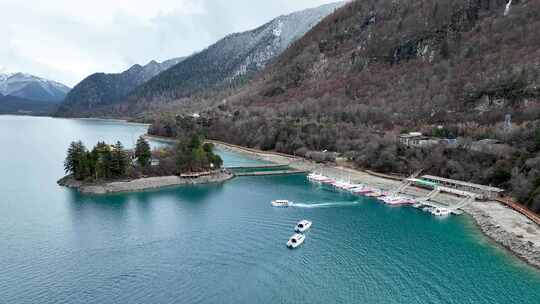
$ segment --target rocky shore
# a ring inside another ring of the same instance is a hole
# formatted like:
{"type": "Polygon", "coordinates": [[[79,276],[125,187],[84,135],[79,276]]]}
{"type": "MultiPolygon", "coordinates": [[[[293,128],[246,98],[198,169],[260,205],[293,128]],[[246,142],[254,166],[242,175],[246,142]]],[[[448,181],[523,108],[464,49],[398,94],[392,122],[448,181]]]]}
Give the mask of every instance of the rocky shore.
{"type": "Polygon", "coordinates": [[[220,183],[228,180],[234,177],[233,175],[225,171],[217,171],[209,175],[192,178],[182,178],[177,176],[150,177],[131,180],[95,183],[88,183],[75,180],[72,176],[66,176],[58,181],[59,185],[78,190],[80,193],[87,194],[106,194],[132,192],[151,190],[168,187],[184,185],[206,184],[213,183],[220,183]]]}
{"type": "MultiPolygon", "coordinates": [[[[489,238],[530,265],[540,269],[540,226],[533,222],[525,216],[496,201],[482,202],[478,201],[462,209],[465,213],[472,217],[480,230],[489,238]]],[[[352,181],[365,184],[385,190],[392,190],[399,186],[400,182],[395,180],[383,178],[366,172],[349,168],[319,164],[303,159],[271,152],[259,151],[219,142],[213,142],[218,148],[243,154],[249,157],[281,164],[289,164],[292,168],[305,171],[317,171],[333,178],[350,178],[352,181]]],[[[437,197],[437,201],[450,206],[458,203],[460,199],[454,195],[442,194],[437,197]]],[[[406,194],[417,198],[426,196],[428,191],[420,188],[410,187],[406,190],[406,194]]]]}
{"type": "Polygon", "coordinates": [[[480,230],[491,239],[534,267],[540,269],[540,230],[537,224],[529,220],[521,214],[497,202],[475,202],[475,204],[467,206],[463,211],[472,216],[480,230]]]}

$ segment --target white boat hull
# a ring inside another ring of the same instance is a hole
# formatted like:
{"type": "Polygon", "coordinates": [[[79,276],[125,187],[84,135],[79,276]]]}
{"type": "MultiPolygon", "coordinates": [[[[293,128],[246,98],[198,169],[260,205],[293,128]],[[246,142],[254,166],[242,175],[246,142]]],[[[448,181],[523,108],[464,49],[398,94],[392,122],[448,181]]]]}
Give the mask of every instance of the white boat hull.
{"type": "Polygon", "coordinates": [[[297,248],[298,247],[303,244],[304,240],[305,240],[305,236],[300,234],[296,234],[292,236],[287,243],[287,247],[293,249],[297,248]]]}
{"type": "Polygon", "coordinates": [[[277,201],[272,201],[271,204],[274,207],[282,208],[286,208],[290,206],[291,204],[291,202],[287,201],[283,201],[275,200],[277,201]]]}
{"type": "Polygon", "coordinates": [[[302,233],[310,229],[312,225],[312,222],[305,220],[298,223],[295,228],[295,232],[302,233]]]}

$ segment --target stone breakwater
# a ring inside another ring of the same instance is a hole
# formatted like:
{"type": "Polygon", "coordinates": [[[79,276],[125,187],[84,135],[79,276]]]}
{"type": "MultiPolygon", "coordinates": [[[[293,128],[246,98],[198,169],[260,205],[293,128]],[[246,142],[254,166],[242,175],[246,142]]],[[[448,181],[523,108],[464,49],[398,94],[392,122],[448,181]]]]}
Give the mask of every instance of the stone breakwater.
{"type": "Polygon", "coordinates": [[[160,189],[161,188],[185,185],[220,183],[229,180],[235,176],[225,171],[219,171],[209,175],[192,178],[182,178],[177,176],[150,177],[131,180],[97,183],[87,183],[76,180],[70,176],[66,176],[58,181],[58,185],[75,189],[84,194],[106,194],[132,192],[160,189]]]}
{"type": "Polygon", "coordinates": [[[520,258],[536,268],[540,269],[540,232],[537,225],[531,221],[527,220],[523,215],[497,202],[489,202],[487,203],[478,202],[465,208],[465,211],[474,219],[476,224],[485,235],[520,258]],[[486,208],[485,204],[489,204],[489,209],[486,208]]]}

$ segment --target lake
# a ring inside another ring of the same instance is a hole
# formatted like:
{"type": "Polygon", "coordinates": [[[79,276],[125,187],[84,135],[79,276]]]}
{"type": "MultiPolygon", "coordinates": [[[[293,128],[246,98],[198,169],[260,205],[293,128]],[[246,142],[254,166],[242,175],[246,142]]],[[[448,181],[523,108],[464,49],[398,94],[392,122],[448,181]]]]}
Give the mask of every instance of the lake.
{"type": "MultiPolygon", "coordinates": [[[[220,185],[187,186],[150,192],[102,196],[84,196],[56,185],[56,180],[63,176],[63,161],[69,142],[81,139],[90,147],[100,140],[111,142],[119,140],[131,148],[147,126],[109,121],[0,116],[0,303],[155,303],[506,303],[540,303],[540,273],[498,247],[482,235],[467,216],[438,219],[412,208],[393,208],[372,201],[308,184],[305,176],[241,177],[220,185]],[[312,220],[313,225],[303,246],[295,251],[284,247],[296,222],[304,218],[312,220]],[[284,198],[298,203],[300,207],[280,209],[270,207],[270,200],[284,198]]],[[[233,153],[221,151],[226,165],[250,165],[258,162],[233,153]]]]}

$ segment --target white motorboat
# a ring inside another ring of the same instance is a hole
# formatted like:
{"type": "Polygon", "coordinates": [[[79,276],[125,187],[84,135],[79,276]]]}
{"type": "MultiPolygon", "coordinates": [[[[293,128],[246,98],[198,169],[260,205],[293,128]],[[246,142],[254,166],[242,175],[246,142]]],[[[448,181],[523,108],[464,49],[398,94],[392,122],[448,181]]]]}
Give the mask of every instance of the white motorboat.
{"type": "Polygon", "coordinates": [[[312,222],[307,220],[303,220],[299,222],[298,222],[295,228],[295,232],[297,232],[301,233],[307,231],[312,226],[312,222]]]}
{"type": "Polygon", "coordinates": [[[304,241],[305,239],[305,235],[297,233],[292,236],[287,243],[287,247],[294,249],[301,245],[304,241]]]}
{"type": "Polygon", "coordinates": [[[376,198],[380,197],[384,195],[381,190],[375,190],[369,193],[365,194],[365,196],[369,197],[373,197],[376,198]]]}
{"type": "Polygon", "coordinates": [[[424,208],[423,206],[422,211],[431,213],[433,212],[435,208],[434,207],[427,206],[425,207],[424,208]]]}
{"type": "Polygon", "coordinates": [[[431,212],[434,216],[445,217],[450,215],[451,214],[451,210],[446,208],[434,208],[431,212]]]}
{"type": "Polygon", "coordinates": [[[331,184],[336,188],[341,189],[343,186],[344,188],[345,182],[337,180],[336,180],[331,184]]]}
{"type": "Polygon", "coordinates": [[[275,207],[287,207],[291,206],[292,203],[290,201],[286,200],[275,200],[271,202],[271,205],[275,207]]]}
{"type": "Polygon", "coordinates": [[[413,202],[409,198],[401,196],[387,196],[385,197],[380,198],[378,199],[382,201],[386,204],[391,205],[403,205],[410,204],[413,202]]]}

